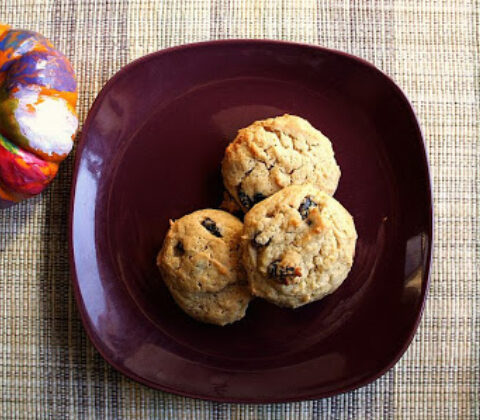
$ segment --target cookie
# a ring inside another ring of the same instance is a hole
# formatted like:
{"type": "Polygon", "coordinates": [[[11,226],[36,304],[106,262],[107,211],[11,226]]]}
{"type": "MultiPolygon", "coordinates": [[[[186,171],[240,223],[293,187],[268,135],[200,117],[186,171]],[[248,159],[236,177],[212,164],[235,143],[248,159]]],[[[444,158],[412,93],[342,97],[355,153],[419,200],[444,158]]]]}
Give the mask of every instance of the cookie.
{"type": "Polygon", "coordinates": [[[313,185],[306,184],[289,186],[264,200],[247,213],[244,220],[244,232],[242,236],[243,261],[252,293],[281,306],[295,308],[320,299],[336,290],[346,278],[352,266],[357,236],[352,216],[348,212],[339,202],[313,185]]]}
{"type": "Polygon", "coordinates": [[[240,262],[240,241],[243,225],[237,218],[223,211],[210,209],[197,211],[172,222],[157,258],[157,264],[162,274],[163,279],[176,302],[187,314],[200,321],[220,325],[224,325],[237,321],[244,316],[251,297],[245,275],[240,262]]]}
{"type": "Polygon", "coordinates": [[[257,203],[289,185],[312,184],[332,196],[337,187],[340,176],[340,170],[336,162],[331,144],[328,138],[315,128],[306,120],[297,116],[287,115],[255,122],[246,128],[239,130],[238,135],[227,148],[222,163],[222,173],[225,187],[246,212],[257,203]]]}

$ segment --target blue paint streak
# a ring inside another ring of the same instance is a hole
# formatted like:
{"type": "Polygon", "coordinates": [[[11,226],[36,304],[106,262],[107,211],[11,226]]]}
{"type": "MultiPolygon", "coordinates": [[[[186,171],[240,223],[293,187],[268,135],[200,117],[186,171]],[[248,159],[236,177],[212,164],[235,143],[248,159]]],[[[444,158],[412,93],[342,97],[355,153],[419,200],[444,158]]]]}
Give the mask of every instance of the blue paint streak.
{"type": "Polygon", "coordinates": [[[24,55],[15,61],[10,70],[6,82],[6,89],[10,90],[18,86],[33,85],[37,85],[56,90],[74,92],[76,89],[76,83],[70,63],[61,55],[44,52],[35,51],[24,55]]]}
{"type": "MultiPolygon", "coordinates": [[[[17,55],[23,55],[33,50],[36,45],[41,45],[51,50],[45,37],[33,31],[13,30],[9,30],[0,40],[0,51],[12,50],[17,55]]],[[[0,72],[6,71],[13,64],[13,60],[9,60],[0,67],[0,72]]]]}

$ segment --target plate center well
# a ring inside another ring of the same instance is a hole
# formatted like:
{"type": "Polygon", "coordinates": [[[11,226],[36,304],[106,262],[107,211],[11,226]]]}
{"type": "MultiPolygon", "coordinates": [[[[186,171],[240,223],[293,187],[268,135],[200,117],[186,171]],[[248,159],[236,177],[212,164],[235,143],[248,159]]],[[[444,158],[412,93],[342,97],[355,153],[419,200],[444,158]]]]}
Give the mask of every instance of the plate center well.
{"type": "Polygon", "coordinates": [[[203,85],[182,94],[174,100],[153,109],[139,129],[112,158],[111,184],[108,196],[108,225],[98,224],[97,234],[106,235],[109,257],[116,275],[125,285],[138,307],[176,347],[176,351],[185,351],[185,357],[216,359],[235,359],[249,363],[280,363],[284,356],[295,354],[300,358],[308,358],[311,353],[329,352],[328,337],[348,325],[352,328],[362,320],[351,318],[355,308],[367,304],[372,297],[367,292],[375,280],[373,274],[378,257],[385,253],[385,236],[391,232],[384,225],[385,217],[394,218],[392,210],[395,190],[389,169],[380,158],[364,168],[361,162],[372,161],[371,154],[379,154],[381,140],[362,110],[349,104],[350,113],[340,117],[345,109],[345,98],[328,89],[320,91],[294,82],[259,78],[238,78],[203,85]],[[281,309],[260,300],[253,301],[243,321],[222,328],[202,324],[191,319],[176,306],[163,283],[155,264],[155,258],[168,228],[169,221],[200,208],[219,207],[223,189],[220,171],[220,163],[226,146],[239,129],[256,120],[284,114],[296,114],[305,118],[331,138],[342,172],[340,183],[336,196],[355,217],[359,235],[356,260],[351,275],[336,293],[320,302],[295,310],[281,309]],[[364,211],[366,201],[379,203],[368,214],[364,211]]]}

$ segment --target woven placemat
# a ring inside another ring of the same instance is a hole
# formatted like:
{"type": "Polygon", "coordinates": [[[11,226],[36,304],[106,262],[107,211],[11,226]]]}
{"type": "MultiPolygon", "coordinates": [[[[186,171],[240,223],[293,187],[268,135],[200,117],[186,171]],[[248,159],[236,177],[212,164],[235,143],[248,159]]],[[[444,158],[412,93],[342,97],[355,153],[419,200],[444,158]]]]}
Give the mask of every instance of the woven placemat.
{"type": "Polygon", "coordinates": [[[149,389],[118,374],[98,355],[86,337],[73,300],[68,264],[67,221],[73,155],[62,165],[60,176],[44,194],[0,214],[0,416],[7,418],[69,418],[274,419],[346,418],[455,419],[479,418],[480,357],[479,204],[479,116],[480,112],[479,61],[479,2],[471,0],[334,0],[318,1],[226,0],[152,1],[139,0],[7,0],[0,5],[0,20],[17,27],[41,31],[72,59],[79,81],[81,122],[101,87],[120,67],[141,55],[169,46],[196,41],[221,38],[270,38],[306,42],[344,50],[373,62],[401,86],[416,108],[427,142],[434,185],[436,224],[432,282],[424,316],[414,342],[396,367],[376,382],[359,390],[328,399],[291,404],[253,405],[220,404],[180,397],[149,389]]]}

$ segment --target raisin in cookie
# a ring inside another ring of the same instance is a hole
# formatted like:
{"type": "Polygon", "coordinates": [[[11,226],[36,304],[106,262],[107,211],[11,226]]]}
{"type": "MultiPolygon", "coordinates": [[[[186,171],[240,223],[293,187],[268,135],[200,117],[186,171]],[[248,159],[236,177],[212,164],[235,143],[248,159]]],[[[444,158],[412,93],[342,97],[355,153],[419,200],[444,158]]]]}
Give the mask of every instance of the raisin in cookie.
{"type": "Polygon", "coordinates": [[[188,314],[199,321],[220,325],[224,325],[237,321],[244,316],[251,297],[245,275],[240,263],[240,240],[243,224],[233,216],[220,210],[205,209],[197,211],[172,222],[156,261],[165,282],[176,302],[188,314]]]}
{"type": "Polygon", "coordinates": [[[319,299],[335,291],[347,276],[352,266],[357,235],[352,217],[339,202],[313,185],[306,184],[287,187],[261,202],[246,214],[244,222],[244,232],[242,237],[243,261],[251,288],[253,294],[266,299],[280,306],[295,308],[319,299]]]}
{"type": "Polygon", "coordinates": [[[246,212],[258,202],[287,186],[308,183],[313,184],[330,195],[334,193],[337,187],[340,176],[340,170],[336,162],[330,140],[307,121],[297,116],[289,115],[284,115],[279,117],[258,121],[239,131],[237,136],[231,144],[227,147],[222,164],[222,173],[225,187],[246,212]]]}

